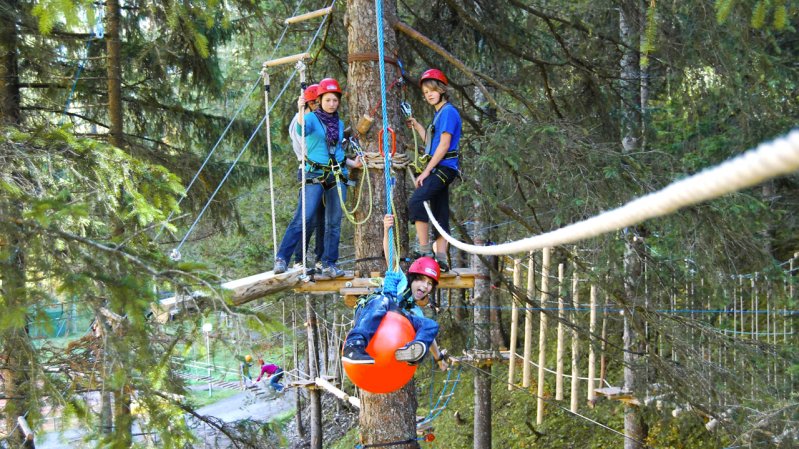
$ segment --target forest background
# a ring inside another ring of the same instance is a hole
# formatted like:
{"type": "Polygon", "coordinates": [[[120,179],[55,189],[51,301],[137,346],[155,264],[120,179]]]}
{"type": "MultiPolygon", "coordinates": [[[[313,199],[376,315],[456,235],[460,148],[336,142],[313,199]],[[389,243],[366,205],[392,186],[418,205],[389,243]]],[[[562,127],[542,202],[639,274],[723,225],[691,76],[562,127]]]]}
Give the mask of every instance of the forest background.
{"type": "MultiPolygon", "coordinates": [[[[52,406],[85,423],[95,446],[129,447],[133,444],[131,402],[134,391],[149,417],[146,426],[163,437],[162,447],[184,447],[194,436],[179,418],[194,408],[170,396],[184,392],[171,358],[202,337],[201,317],[189,317],[165,327],[147,318],[161,291],[204,288],[271,269],[273,256],[267,143],[259,73],[264,60],[304,51],[313,37],[308,80],[335,77],[344,83],[343,118],[353,126],[362,113],[364,91],[376,99],[377,62],[351,57],[359,2],[337,3],[326,22],[284,28],[283,18],[329,5],[273,1],[117,2],[7,0],[0,3],[0,122],[0,274],[2,301],[0,353],[6,429],[16,429],[19,415],[36,427],[52,406]],[[96,331],[64,347],[32,340],[30,329],[55,302],[90,312],[96,331]],[[95,414],[82,397],[86,389],[103,391],[103,409],[95,414]],[[372,81],[367,87],[348,77],[354,63],[367,67],[372,81]],[[191,226],[214,192],[203,219],[191,226]],[[182,261],[168,258],[180,246],[182,261]]],[[[417,87],[419,73],[429,67],[440,67],[450,78],[454,103],[464,117],[463,176],[454,189],[452,205],[455,234],[459,239],[504,242],[555,229],[620,205],[790,131],[799,119],[799,6],[789,0],[567,2],[409,1],[385,3],[404,74],[388,63],[389,78],[405,81],[390,92],[391,108],[403,97],[426,122],[432,117],[417,87]]],[[[795,174],[556,252],[554,258],[580,267],[621,309],[640,312],[632,323],[611,318],[610,333],[640,340],[617,344],[615,375],[637,374],[636,393],[656,384],[702,413],[685,423],[666,419],[654,406],[633,410],[607,405],[592,416],[625,429],[630,440],[599,431],[587,422],[564,414],[541,429],[522,419],[492,439],[497,448],[509,437],[520,446],[567,447],[575,440],[594,448],[615,445],[706,447],[787,445],[797,439],[796,342],[793,336],[795,272],[787,269],[798,248],[799,178],[795,174]],[[791,335],[742,338],[712,330],[725,316],[677,316],[658,313],[690,283],[692,296],[712,310],[729,310],[733,281],[757,273],[791,335]],[[735,367],[710,363],[695,350],[702,344],[739,356],[735,367]],[[668,356],[644,349],[643,335],[667,336],[668,356]],[[716,434],[702,430],[701,417],[724,417],[724,424],[716,434]]],[[[277,230],[285,228],[296,204],[295,161],[286,130],[300,86],[289,67],[272,73],[272,86],[289,86],[282,98],[272,89],[271,137],[277,230]]],[[[281,295],[236,308],[215,297],[211,311],[225,310],[240,326],[266,335],[284,331],[279,312],[291,295],[281,295]]],[[[256,447],[271,447],[273,428],[220,428],[231,439],[256,447]]],[[[342,264],[350,270],[359,258],[360,227],[344,225],[342,264]]],[[[448,430],[462,447],[491,447],[490,419],[487,443],[475,411],[473,434],[448,430]]],[[[452,325],[441,337],[448,347],[463,348],[473,339],[474,329],[452,325]]],[[[509,281],[499,261],[491,305],[510,304],[509,281]]],[[[496,312],[488,348],[507,347],[507,317],[496,312]]],[[[463,408],[480,396],[479,382],[503,377],[474,371],[475,392],[464,387],[463,408]]],[[[441,316],[442,326],[478,319],[463,298],[464,311],[441,316]]],[[[496,406],[495,414],[528,408],[535,396],[502,398],[513,407],[496,406]]],[[[376,193],[367,227],[376,234],[385,205],[376,193]]],[[[401,123],[394,123],[404,152],[413,141],[401,123]]],[[[440,427],[457,429],[459,417],[448,415],[440,427]]],[[[451,251],[456,265],[470,263],[465,255],[451,251]]],[[[407,252],[408,229],[399,230],[407,252]]],[[[484,258],[473,265],[495,266],[484,258]]],[[[19,443],[17,432],[6,443],[19,443]]]]}

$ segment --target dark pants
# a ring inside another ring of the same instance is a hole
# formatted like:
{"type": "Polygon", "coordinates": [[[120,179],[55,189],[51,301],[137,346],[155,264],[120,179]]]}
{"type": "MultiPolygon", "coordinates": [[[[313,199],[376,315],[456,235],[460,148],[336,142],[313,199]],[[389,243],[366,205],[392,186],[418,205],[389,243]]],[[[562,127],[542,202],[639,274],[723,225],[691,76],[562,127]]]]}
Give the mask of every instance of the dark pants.
{"type": "MultiPolygon", "coordinates": [[[[429,223],[429,219],[423,204],[425,201],[429,201],[433,216],[436,220],[447,233],[450,233],[449,220],[449,193],[448,186],[454,182],[458,175],[456,170],[446,167],[436,167],[428,177],[424,180],[423,185],[415,190],[409,201],[409,219],[412,224],[418,221],[429,223]]],[[[437,230],[433,227],[433,234],[436,239],[439,235],[437,230]]]]}
{"type": "Polygon", "coordinates": [[[283,369],[278,369],[270,378],[270,385],[275,391],[279,392],[283,390],[284,386],[280,382],[284,374],[283,369]]]}
{"type": "MultiPolygon", "coordinates": [[[[308,223],[306,230],[306,236],[305,245],[306,249],[310,249],[310,243],[311,237],[315,234],[316,236],[314,249],[315,261],[321,262],[324,250],[325,216],[325,206],[324,202],[318,209],[311,223],[308,223]]],[[[295,263],[301,263],[303,255],[302,253],[303,247],[300,241],[298,242],[294,256],[295,263]]],[[[302,178],[301,169],[298,169],[297,176],[297,180],[301,182],[302,178]]],[[[288,260],[287,263],[290,265],[292,261],[288,260]]]]}

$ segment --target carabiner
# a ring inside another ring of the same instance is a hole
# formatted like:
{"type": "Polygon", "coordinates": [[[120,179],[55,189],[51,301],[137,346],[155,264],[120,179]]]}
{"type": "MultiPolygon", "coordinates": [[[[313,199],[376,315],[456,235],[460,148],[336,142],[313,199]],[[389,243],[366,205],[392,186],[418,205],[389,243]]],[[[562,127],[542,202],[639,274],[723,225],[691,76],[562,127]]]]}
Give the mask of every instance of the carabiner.
{"type": "MultiPolygon", "coordinates": [[[[387,128],[391,136],[391,157],[393,157],[396,152],[396,135],[392,127],[387,128]]],[[[385,157],[383,149],[383,131],[382,127],[378,134],[378,138],[379,146],[381,157],[385,157]]]]}

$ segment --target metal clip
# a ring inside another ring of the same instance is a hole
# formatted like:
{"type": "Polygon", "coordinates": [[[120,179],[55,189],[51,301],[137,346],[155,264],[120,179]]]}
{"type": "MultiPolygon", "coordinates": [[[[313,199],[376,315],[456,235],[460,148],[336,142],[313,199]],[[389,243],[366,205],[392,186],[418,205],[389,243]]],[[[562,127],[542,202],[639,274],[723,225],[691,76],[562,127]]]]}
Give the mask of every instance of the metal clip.
{"type": "Polygon", "coordinates": [[[400,106],[401,111],[406,118],[410,118],[413,114],[411,104],[406,101],[402,101],[399,106],[400,106]]]}

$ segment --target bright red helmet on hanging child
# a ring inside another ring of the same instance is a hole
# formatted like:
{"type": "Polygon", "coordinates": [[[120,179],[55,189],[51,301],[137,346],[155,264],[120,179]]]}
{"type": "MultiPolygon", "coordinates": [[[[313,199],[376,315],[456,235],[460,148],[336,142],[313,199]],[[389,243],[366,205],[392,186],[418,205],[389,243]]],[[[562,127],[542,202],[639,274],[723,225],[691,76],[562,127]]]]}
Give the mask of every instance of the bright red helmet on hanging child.
{"type": "Polygon", "coordinates": [[[305,89],[304,94],[304,99],[306,102],[316,101],[319,96],[318,90],[319,88],[319,84],[312,84],[305,89]]]}
{"type": "Polygon", "coordinates": [[[441,82],[445,85],[448,85],[448,79],[441,70],[437,69],[429,69],[422,73],[420,80],[420,86],[424,81],[429,80],[436,80],[441,82]]]}
{"type": "Polygon", "coordinates": [[[415,260],[408,269],[408,274],[418,274],[426,276],[434,280],[437,285],[440,277],[440,265],[431,257],[424,256],[415,260]]]}
{"type": "Polygon", "coordinates": [[[325,78],[319,82],[318,87],[318,96],[322,96],[326,93],[332,92],[334,93],[343,94],[339,84],[335,79],[331,78],[325,78]]]}

